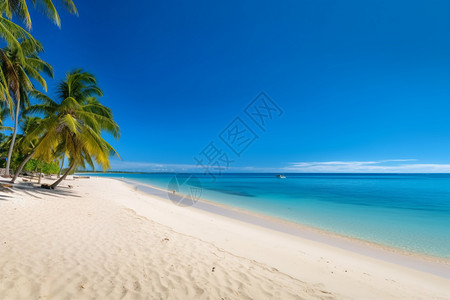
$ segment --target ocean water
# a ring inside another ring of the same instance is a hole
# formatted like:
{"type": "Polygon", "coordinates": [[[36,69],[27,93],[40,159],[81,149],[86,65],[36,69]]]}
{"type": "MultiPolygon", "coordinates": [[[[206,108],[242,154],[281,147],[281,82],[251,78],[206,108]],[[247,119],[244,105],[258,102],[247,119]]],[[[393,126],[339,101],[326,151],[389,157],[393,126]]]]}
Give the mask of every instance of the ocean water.
{"type": "MultiPolygon", "coordinates": [[[[222,174],[214,183],[210,177],[199,174],[194,174],[198,181],[191,184],[202,188],[202,198],[243,209],[353,237],[409,251],[450,259],[450,174],[287,174],[285,179],[276,178],[275,174],[239,174],[222,174]]],[[[166,188],[175,174],[97,174],[95,175],[129,179],[161,187],[166,188]]],[[[178,174],[177,177],[180,182],[189,175],[178,174]]]]}

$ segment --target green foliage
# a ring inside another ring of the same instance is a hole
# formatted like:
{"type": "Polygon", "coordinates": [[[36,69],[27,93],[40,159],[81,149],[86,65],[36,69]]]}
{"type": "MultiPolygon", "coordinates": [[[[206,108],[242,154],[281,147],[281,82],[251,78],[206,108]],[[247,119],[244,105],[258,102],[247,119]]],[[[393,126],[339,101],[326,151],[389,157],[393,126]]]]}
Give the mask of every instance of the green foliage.
{"type": "MultiPolygon", "coordinates": [[[[24,65],[27,54],[43,52],[43,46],[28,32],[31,28],[31,17],[28,9],[30,1],[22,0],[0,0],[0,36],[9,48],[16,50],[15,57],[24,65]],[[13,17],[22,21],[26,25],[27,31],[12,21],[13,17]]],[[[19,87],[15,84],[11,85],[11,81],[18,81],[22,75],[18,73],[11,76],[11,72],[4,73],[3,67],[0,71],[0,102],[7,102],[12,117],[13,104],[12,95],[19,97],[20,93],[18,91],[19,87]]],[[[60,17],[52,1],[50,0],[31,0],[32,5],[38,8],[53,21],[56,25],[60,26],[60,17]]],[[[36,65],[32,61],[26,62],[34,68],[27,71],[27,76],[36,80],[45,87],[45,82],[36,70],[32,70],[41,67],[38,61],[36,65]]],[[[61,0],[65,8],[72,14],[79,14],[72,0],[61,0]]],[[[2,60],[6,60],[6,56],[2,55],[2,60]]]]}
{"type": "Polygon", "coordinates": [[[36,47],[29,39],[21,41],[20,48],[16,46],[12,46],[6,47],[0,50],[1,73],[4,75],[4,79],[2,80],[9,89],[12,99],[23,103],[21,108],[28,103],[28,95],[30,91],[34,90],[33,80],[37,81],[46,91],[47,87],[46,82],[40,73],[43,73],[52,78],[53,76],[53,69],[48,63],[40,59],[39,54],[42,50],[42,46],[36,47]]]}
{"type": "MultiPolygon", "coordinates": [[[[29,30],[31,27],[31,20],[28,8],[29,5],[26,0],[0,0],[0,7],[2,14],[5,14],[10,20],[14,15],[21,20],[26,26],[29,30]]],[[[59,27],[60,25],[60,18],[58,13],[52,1],[50,0],[31,0],[32,5],[38,8],[59,27]]],[[[61,0],[63,4],[68,11],[73,14],[78,14],[77,10],[72,0],[61,0]]]]}
{"type": "Polygon", "coordinates": [[[59,171],[59,167],[58,162],[54,161],[50,162],[45,162],[41,160],[37,159],[30,159],[27,163],[24,168],[25,171],[34,172],[41,172],[47,175],[53,174],[57,174],[59,171]]]}
{"type": "Polygon", "coordinates": [[[58,163],[53,161],[53,162],[48,163],[44,163],[44,165],[42,169],[42,172],[47,175],[52,174],[58,174],[59,170],[60,170],[59,165],[58,163]]]}
{"type": "MultiPolygon", "coordinates": [[[[33,0],[29,1],[23,0],[0,0],[0,36],[9,48],[16,50],[15,56],[20,63],[26,63],[34,68],[27,71],[27,76],[36,80],[46,88],[45,82],[38,72],[33,69],[41,68],[40,72],[44,71],[50,65],[43,66],[39,61],[34,62],[35,57],[27,57],[27,54],[43,52],[43,46],[28,32],[31,28],[31,20],[28,8],[30,3],[36,7],[51,19],[58,26],[60,26],[60,17],[52,1],[50,0],[33,0]],[[28,30],[26,30],[12,21],[13,17],[23,22],[28,30]]],[[[21,94],[17,93],[19,88],[16,84],[11,85],[11,81],[19,81],[20,74],[14,74],[11,77],[11,72],[5,74],[3,67],[0,71],[0,102],[7,102],[12,118],[13,102],[11,98],[11,94],[17,97],[21,94]]],[[[61,0],[65,8],[72,14],[79,14],[72,0],[61,0]]],[[[2,55],[2,60],[6,60],[6,56],[2,55]]]]}
{"type": "MultiPolygon", "coordinates": [[[[15,152],[12,154],[10,167],[15,170],[19,165],[24,158],[24,157],[21,153],[17,152],[15,152]]],[[[3,158],[6,156],[2,155],[3,159],[0,160],[0,168],[5,168],[6,166],[6,159],[3,158]]],[[[7,149],[2,152],[2,153],[6,153],[7,151],[7,149]]]]}
{"type": "Polygon", "coordinates": [[[25,171],[33,172],[37,172],[38,170],[42,168],[42,166],[43,162],[39,160],[35,159],[30,159],[27,163],[24,168],[25,171]]]}

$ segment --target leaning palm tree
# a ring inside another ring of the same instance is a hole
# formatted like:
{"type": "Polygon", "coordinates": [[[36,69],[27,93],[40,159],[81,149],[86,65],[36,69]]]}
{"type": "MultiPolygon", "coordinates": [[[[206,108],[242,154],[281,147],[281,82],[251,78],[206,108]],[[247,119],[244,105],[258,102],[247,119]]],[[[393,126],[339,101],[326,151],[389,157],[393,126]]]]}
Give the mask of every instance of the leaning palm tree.
{"type": "MultiPolygon", "coordinates": [[[[21,157],[24,157],[20,165],[18,166],[17,171],[10,183],[14,183],[17,178],[22,171],[28,161],[33,157],[35,150],[36,145],[39,143],[39,138],[36,134],[33,138],[27,138],[28,134],[34,130],[38,127],[42,120],[41,118],[34,116],[25,116],[21,121],[21,126],[22,134],[18,135],[17,138],[16,145],[21,157]]],[[[10,136],[7,142],[10,142],[11,138],[10,136]]]]}
{"type": "MultiPolygon", "coordinates": [[[[21,119],[20,126],[22,132],[21,134],[17,134],[15,142],[15,149],[14,154],[11,160],[11,165],[16,164],[22,161],[26,163],[29,159],[27,157],[32,150],[37,141],[36,139],[29,141],[25,142],[25,138],[30,131],[37,127],[41,119],[38,117],[26,117],[21,119]]],[[[4,140],[1,146],[3,148],[9,148],[12,140],[12,136],[10,135],[4,140]]],[[[13,177],[12,183],[15,181],[17,177],[13,177]]]]}
{"type": "Polygon", "coordinates": [[[41,114],[46,115],[40,125],[27,136],[28,140],[40,135],[40,140],[34,150],[34,156],[48,162],[56,156],[64,155],[68,158],[69,166],[63,176],[50,186],[54,188],[71,172],[77,167],[84,167],[88,165],[95,169],[95,163],[105,170],[110,167],[109,160],[110,155],[118,155],[112,146],[104,140],[101,134],[105,132],[111,134],[118,139],[120,134],[118,125],[113,119],[112,111],[100,103],[95,96],[101,96],[102,92],[97,85],[95,78],[92,74],[78,70],[68,73],[64,81],[59,84],[57,93],[58,101],[54,101],[44,94],[34,91],[33,96],[41,101],[41,104],[31,106],[27,109],[27,113],[41,114]]]}
{"type": "Polygon", "coordinates": [[[0,102],[0,157],[2,157],[2,160],[0,161],[0,165],[4,167],[4,163],[3,161],[6,157],[7,149],[9,148],[6,142],[8,140],[9,136],[6,135],[2,132],[7,131],[11,131],[12,129],[11,127],[5,126],[4,127],[4,123],[5,119],[9,116],[9,111],[10,110],[6,109],[6,105],[5,102],[0,102]]]}
{"type": "Polygon", "coordinates": [[[5,76],[6,83],[9,89],[10,94],[15,103],[14,126],[11,143],[8,154],[6,167],[5,176],[9,176],[10,169],[10,164],[19,122],[20,110],[26,107],[29,103],[28,94],[35,89],[35,88],[31,80],[34,79],[36,81],[46,90],[47,86],[46,82],[39,72],[45,73],[48,77],[53,77],[53,69],[49,64],[39,58],[38,54],[35,49],[33,44],[28,40],[26,40],[21,43],[21,49],[8,47],[0,50],[0,68],[5,76]],[[22,60],[20,55],[23,54],[24,58],[22,60]]]}

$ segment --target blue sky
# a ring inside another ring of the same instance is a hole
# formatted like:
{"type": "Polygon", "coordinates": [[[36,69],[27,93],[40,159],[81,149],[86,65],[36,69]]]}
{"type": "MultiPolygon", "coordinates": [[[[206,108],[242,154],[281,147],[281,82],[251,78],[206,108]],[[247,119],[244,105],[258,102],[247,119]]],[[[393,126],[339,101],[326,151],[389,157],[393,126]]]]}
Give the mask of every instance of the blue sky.
{"type": "MultiPolygon", "coordinates": [[[[450,30],[450,1],[158,1],[130,0],[126,2],[99,0],[94,1],[78,0],[79,18],[61,12],[62,26],[60,30],[37,12],[33,14],[33,35],[44,43],[45,51],[44,58],[54,66],[57,80],[68,70],[81,67],[96,74],[105,94],[103,103],[112,108],[123,135],[118,143],[109,138],[124,160],[112,160],[113,170],[160,171],[195,170],[196,160],[211,143],[229,158],[229,171],[386,172],[450,172],[450,30]],[[258,137],[238,156],[218,137],[237,116],[258,137]],[[284,111],[267,120],[264,132],[243,110],[263,91],[284,111]]],[[[49,81],[50,95],[56,84],[49,81]]]]}

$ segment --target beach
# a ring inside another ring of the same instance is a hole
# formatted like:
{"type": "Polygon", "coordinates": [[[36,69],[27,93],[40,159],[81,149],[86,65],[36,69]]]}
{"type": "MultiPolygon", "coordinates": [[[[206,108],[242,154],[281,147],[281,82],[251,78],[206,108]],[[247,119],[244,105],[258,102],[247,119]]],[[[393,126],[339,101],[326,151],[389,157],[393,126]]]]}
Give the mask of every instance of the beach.
{"type": "Polygon", "coordinates": [[[273,220],[260,224],[249,216],[247,221],[243,211],[235,211],[241,217],[228,213],[234,209],[208,203],[213,209],[178,206],[158,194],[146,193],[134,185],[110,178],[92,177],[88,179],[65,180],[55,191],[34,188],[24,182],[0,195],[0,299],[450,299],[450,268],[448,262],[389,250],[342,238],[331,236],[305,228],[303,235],[272,228],[273,220]]]}

